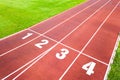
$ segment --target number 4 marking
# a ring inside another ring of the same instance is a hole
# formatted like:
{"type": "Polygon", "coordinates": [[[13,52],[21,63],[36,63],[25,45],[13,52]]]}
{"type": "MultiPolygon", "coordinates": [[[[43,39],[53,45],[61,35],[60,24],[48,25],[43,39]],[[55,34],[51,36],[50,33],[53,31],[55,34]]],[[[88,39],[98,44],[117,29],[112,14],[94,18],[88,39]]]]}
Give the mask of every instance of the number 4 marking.
{"type": "Polygon", "coordinates": [[[83,69],[87,71],[86,74],[89,75],[94,74],[94,71],[93,71],[96,64],[95,62],[90,62],[82,66],[82,70],[83,69]]]}

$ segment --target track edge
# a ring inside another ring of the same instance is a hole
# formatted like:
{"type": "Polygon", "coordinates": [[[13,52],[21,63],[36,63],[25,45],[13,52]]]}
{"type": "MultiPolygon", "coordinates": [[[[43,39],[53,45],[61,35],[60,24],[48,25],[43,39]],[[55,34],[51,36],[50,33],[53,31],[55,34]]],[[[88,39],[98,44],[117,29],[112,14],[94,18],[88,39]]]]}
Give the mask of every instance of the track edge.
{"type": "Polygon", "coordinates": [[[108,75],[111,69],[111,64],[113,63],[116,53],[116,51],[118,47],[120,40],[120,33],[119,31],[118,36],[113,50],[112,55],[110,59],[109,64],[106,71],[104,78],[104,80],[108,80],[108,75]]]}

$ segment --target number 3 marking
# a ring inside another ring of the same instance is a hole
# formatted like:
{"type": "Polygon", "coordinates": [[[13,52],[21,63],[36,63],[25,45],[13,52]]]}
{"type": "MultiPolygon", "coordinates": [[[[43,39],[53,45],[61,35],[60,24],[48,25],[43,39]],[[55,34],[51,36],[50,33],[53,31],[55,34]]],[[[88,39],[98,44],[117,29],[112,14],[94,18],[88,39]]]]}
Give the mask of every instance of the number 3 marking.
{"type": "Polygon", "coordinates": [[[45,39],[41,40],[41,43],[39,43],[35,44],[36,47],[40,48],[44,47],[42,46],[45,45],[49,43],[49,41],[45,39]]]}
{"type": "Polygon", "coordinates": [[[59,59],[64,59],[65,58],[68,53],[69,55],[69,50],[68,50],[64,48],[60,50],[62,51],[60,53],[56,53],[56,57],[59,59]]]}
{"type": "Polygon", "coordinates": [[[92,74],[94,74],[94,71],[93,71],[96,64],[95,62],[90,62],[86,64],[81,67],[88,72],[85,73],[90,76],[92,74]]]}

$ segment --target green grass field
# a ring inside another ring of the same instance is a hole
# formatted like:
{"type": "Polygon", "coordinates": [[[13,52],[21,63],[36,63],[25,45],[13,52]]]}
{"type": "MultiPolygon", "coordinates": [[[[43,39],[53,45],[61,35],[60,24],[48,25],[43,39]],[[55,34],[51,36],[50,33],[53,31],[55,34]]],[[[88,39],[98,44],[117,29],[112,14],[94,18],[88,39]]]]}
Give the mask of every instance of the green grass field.
{"type": "Polygon", "coordinates": [[[108,80],[120,80],[120,42],[118,48],[119,49],[117,49],[115,58],[114,59],[112,66],[111,64],[111,69],[109,75],[108,76],[108,80]]]}
{"type": "Polygon", "coordinates": [[[50,17],[59,13],[76,5],[86,0],[0,0],[0,38],[2,38],[9,35],[24,29],[29,27],[37,23],[50,17]]]}
{"type": "MultiPolygon", "coordinates": [[[[29,27],[48,18],[57,14],[78,4],[86,0],[0,0],[0,38],[2,38],[19,31],[29,27]]],[[[108,80],[120,80],[120,44],[116,52],[116,56],[112,65],[111,66],[111,70],[108,76],[108,80]]]]}

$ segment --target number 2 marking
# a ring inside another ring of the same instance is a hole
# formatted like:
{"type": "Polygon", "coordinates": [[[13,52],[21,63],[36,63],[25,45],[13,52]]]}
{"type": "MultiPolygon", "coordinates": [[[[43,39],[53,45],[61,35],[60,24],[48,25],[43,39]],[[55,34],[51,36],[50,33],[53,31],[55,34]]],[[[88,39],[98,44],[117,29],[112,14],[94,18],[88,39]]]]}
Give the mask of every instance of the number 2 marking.
{"type": "Polygon", "coordinates": [[[41,41],[41,42],[34,45],[37,47],[41,49],[43,46],[44,45],[48,44],[50,42],[48,40],[44,39],[42,40],[41,41]]]}
{"type": "Polygon", "coordinates": [[[95,62],[90,62],[86,64],[81,67],[88,72],[85,73],[90,76],[92,74],[94,74],[94,71],[93,71],[96,64],[95,62]]]}
{"type": "Polygon", "coordinates": [[[33,33],[27,33],[27,35],[21,38],[24,39],[25,39],[33,35],[33,33]]]}
{"type": "Polygon", "coordinates": [[[60,53],[56,53],[56,57],[59,59],[64,59],[65,58],[68,53],[69,55],[69,50],[68,50],[64,48],[60,50],[62,51],[60,53]]]}

